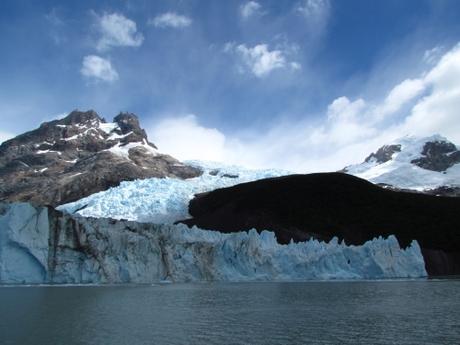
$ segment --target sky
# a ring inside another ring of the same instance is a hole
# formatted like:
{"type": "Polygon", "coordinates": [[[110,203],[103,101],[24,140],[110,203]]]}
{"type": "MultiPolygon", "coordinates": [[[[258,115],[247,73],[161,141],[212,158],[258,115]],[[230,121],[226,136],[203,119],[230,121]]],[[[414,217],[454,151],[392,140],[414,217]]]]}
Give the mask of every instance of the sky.
{"type": "Polygon", "coordinates": [[[0,5],[0,142],[75,110],[93,109],[110,122],[121,110],[137,114],[150,139],[161,151],[182,159],[198,159],[218,161],[256,168],[280,168],[298,172],[331,171],[362,160],[380,146],[406,135],[424,136],[438,133],[460,145],[460,2],[455,0],[348,0],[275,0],[259,1],[173,0],[65,1],[1,0],[0,5]]]}

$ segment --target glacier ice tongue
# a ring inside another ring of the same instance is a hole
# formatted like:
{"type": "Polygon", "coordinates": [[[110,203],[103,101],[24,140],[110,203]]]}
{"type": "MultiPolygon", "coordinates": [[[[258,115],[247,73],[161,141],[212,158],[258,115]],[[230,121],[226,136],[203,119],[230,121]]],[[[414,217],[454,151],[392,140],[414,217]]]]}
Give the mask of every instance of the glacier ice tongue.
{"type": "Polygon", "coordinates": [[[278,244],[273,232],[263,231],[259,234],[256,230],[227,234],[179,225],[165,224],[161,225],[104,219],[76,217],[59,214],[48,215],[47,208],[35,208],[26,204],[1,205],[0,220],[0,283],[152,283],[166,280],[176,282],[199,281],[300,281],[316,279],[364,279],[415,278],[427,276],[419,244],[415,240],[407,249],[401,249],[395,237],[379,238],[367,242],[360,246],[346,245],[334,239],[327,243],[313,240],[285,245],[278,244]]]}
{"type": "Polygon", "coordinates": [[[237,184],[265,178],[275,177],[290,174],[286,171],[269,169],[265,170],[250,170],[235,166],[228,166],[217,163],[190,161],[185,163],[203,170],[203,174],[195,178],[184,180],[172,178],[154,178],[123,182],[117,187],[88,196],[75,202],[59,206],[58,209],[64,211],[87,217],[102,217],[117,219],[123,219],[143,222],[166,223],[171,224],[176,221],[191,217],[188,213],[188,204],[195,194],[209,191],[219,188],[229,187],[237,184]]]}

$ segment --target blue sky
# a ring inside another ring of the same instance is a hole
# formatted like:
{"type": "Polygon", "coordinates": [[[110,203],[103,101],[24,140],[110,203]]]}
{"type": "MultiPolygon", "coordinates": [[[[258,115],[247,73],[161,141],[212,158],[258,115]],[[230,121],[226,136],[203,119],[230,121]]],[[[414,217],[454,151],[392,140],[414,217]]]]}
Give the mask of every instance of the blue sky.
{"type": "Polygon", "coordinates": [[[43,1],[3,0],[0,4],[0,120],[0,140],[36,127],[42,122],[75,109],[93,109],[110,121],[121,110],[138,114],[151,139],[163,151],[184,159],[197,158],[217,160],[257,167],[279,167],[299,171],[333,170],[360,160],[379,145],[406,134],[425,135],[439,132],[460,144],[460,123],[455,114],[457,82],[460,29],[460,2],[437,0],[336,1],[332,0],[262,1],[169,0],[161,1],[43,1]]]}

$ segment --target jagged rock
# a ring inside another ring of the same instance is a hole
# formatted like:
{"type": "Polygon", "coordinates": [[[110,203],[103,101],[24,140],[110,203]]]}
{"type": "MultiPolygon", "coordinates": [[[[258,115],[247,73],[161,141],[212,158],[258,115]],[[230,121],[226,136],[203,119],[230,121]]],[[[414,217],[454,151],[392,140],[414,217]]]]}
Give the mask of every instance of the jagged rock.
{"type": "MultiPolygon", "coordinates": [[[[121,134],[125,135],[129,134],[130,141],[136,141],[141,142],[145,139],[147,139],[147,136],[145,130],[141,128],[138,119],[136,115],[131,113],[121,113],[114,118],[114,122],[118,124],[119,128],[120,128],[121,134]]],[[[156,146],[153,144],[150,145],[156,149],[156,146]]],[[[126,140],[128,138],[123,138],[126,140]]]]}
{"type": "Polygon", "coordinates": [[[397,144],[399,145],[386,145],[380,148],[374,153],[370,154],[365,160],[365,162],[376,161],[374,162],[380,163],[384,163],[392,159],[393,154],[401,151],[401,145],[397,144]]]}
{"type": "Polygon", "coordinates": [[[460,152],[454,144],[449,142],[441,141],[436,141],[432,142],[428,142],[424,145],[422,153],[423,156],[417,159],[413,160],[410,162],[424,169],[441,172],[446,170],[456,164],[460,162],[460,152]]]}
{"type": "Polygon", "coordinates": [[[0,200],[17,201],[28,201],[38,204],[57,205],[70,202],[117,185],[122,181],[155,177],[167,177],[188,178],[198,176],[202,173],[199,169],[185,165],[172,157],[158,152],[156,146],[148,141],[146,133],[140,126],[137,116],[130,113],[121,113],[114,118],[114,123],[108,123],[92,110],[83,112],[77,110],[62,119],[43,123],[39,128],[16,137],[0,144],[0,200]]]}

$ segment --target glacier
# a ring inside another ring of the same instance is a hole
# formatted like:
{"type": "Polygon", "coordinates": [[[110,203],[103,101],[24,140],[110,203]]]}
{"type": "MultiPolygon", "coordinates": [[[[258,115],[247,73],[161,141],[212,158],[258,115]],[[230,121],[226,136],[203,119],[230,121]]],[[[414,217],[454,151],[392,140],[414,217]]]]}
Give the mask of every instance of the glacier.
{"type": "Polygon", "coordinates": [[[395,236],[374,239],[359,246],[348,246],[334,239],[327,243],[314,240],[283,245],[277,243],[274,233],[264,230],[260,234],[254,231],[226,234],[194,228],[190,229],[184,225],[141,223],[132,221],[103,218],[88,218],[66,214],[50,208],[33,206],[27,203],[0,204],[0,284],[97,284],[179,282],[218,281],[302,281],[316,279],[365,279],[418,278],[427,276],[419,244],[415,240],[405,249],[401,249],[395,236]]]}
{"type": "Polygon", "coordinates": [[[153,178],[123,182],[118,186],[89,196],[72,203],[61,205],[56,209],[85,217],[94,217],[132,220],[133,221],[171,224],[179,220],[189,218],[188,207],[189,202],[195,194],[266,178],[277,177],[290,174],[288,171],[272,169],[258,170],[251,170],[236,166],[224,165],[220,163],[197,161],[188,161],[184,163],[199,168],[204,172],[201,176],[185,180],[173,178],[153,178]]]}

